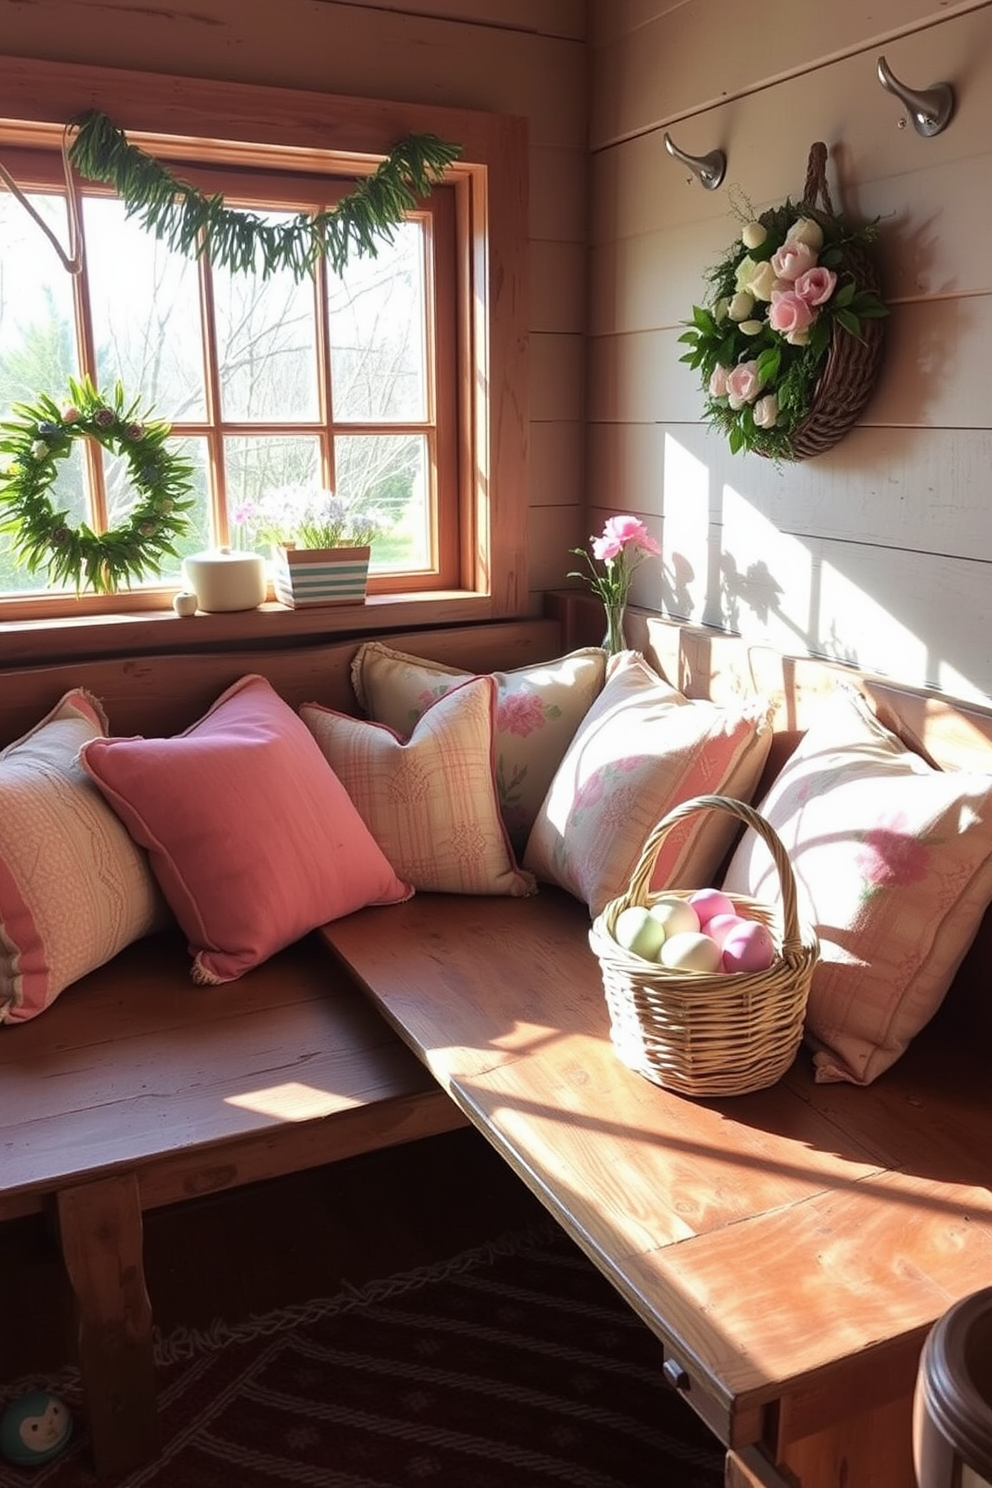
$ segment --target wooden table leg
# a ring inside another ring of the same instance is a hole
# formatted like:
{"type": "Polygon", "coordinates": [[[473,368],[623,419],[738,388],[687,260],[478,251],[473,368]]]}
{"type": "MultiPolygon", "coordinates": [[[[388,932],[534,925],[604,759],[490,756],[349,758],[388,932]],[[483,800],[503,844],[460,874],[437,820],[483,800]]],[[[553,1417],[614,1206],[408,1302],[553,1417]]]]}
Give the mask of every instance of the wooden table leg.
{"type": "Polygon", "coordinates": [[[144,1277],[142,1253],[142,1219],[136,1175],[131,1174],[87,1183],[59,1192],[57,1199],[62,1254],[77,1304],[79,1358],[86,1410],[96,1470],[101,1476],[127,1472],[157,1454],[160,1446],[152,1340],[151,1308],[144,1277]]]}

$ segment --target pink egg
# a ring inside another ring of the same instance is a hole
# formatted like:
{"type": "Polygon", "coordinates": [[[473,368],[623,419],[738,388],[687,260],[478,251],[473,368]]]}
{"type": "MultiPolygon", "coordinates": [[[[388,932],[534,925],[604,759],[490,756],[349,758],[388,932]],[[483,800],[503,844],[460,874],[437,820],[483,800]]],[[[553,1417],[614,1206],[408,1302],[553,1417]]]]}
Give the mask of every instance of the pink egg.
{"type": "Polygon", "coordinates": [[[701,928],[705,928],[715,916],[736,915],[734,904],[726,894],[716,888],[704,888],[693,892],[689,896],[689,902],[696,911],[701,928]]]}
{"type": "Polygon", "coordinates": [[[773,963],[775,952],[774,941],[771,933],[763,923],[756,921],[743,921],[740,926],[730,930],[723,942],[722,968],[728,972],[759,972],[767,969],[773,963]]]}
{"type": "Polygon", "coordinates": [[[734,913],[716,915],[706,923],[706,932],[722,950],[725,939],[730,932],[741,926],[752,923],[734,913]]]}

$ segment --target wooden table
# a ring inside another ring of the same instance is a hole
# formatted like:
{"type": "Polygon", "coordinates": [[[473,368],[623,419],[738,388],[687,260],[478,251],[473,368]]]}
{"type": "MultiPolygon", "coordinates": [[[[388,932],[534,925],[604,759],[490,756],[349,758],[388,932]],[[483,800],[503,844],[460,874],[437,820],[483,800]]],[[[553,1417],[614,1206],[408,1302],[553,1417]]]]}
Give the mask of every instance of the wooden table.
{"type": "Polygon", "coordinates": [[[808,1488],[912,1488],[911,1404],[919,1353],[927,1330],[952,1302],[992,1282],[992,1110],[984,1051],[947,1045],[933,1024],[898,1065],[870,1088],[814,1084],[805,1052],[776,1087],[747,1096],[698,1102],[667,1093],[625,1067],[613,1051],[597,961],[588,947],[586,910],[563,893],[544,890],[526,901],[420,895],[407,904],[350,916],[321,932],[392,1026],[664,1344],[666,1375],[727,1446],[729,1485],[799,1484],[808,1488]]]}

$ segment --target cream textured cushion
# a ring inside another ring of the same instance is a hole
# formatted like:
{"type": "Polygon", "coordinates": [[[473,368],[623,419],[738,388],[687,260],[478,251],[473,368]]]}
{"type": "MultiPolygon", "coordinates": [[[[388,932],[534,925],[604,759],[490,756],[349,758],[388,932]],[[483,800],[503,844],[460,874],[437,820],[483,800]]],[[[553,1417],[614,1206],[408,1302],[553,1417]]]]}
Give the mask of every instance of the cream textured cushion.
{"type": "MultiPolygon", "coordinates": [[[[772,740],[765,703],[759,699],[734,709],[689,699],[658,676],[639,653],[625,651],[613,660],[602,692],[585,717],[560,766],[539,813],[526,848],[524,864],[538,879],[556,883],[586,902],[594,918],[610,900],[626,892],[650,831],[673,807],[698,794],[719,793],[748,801],[756,788],[772,740]]],[[[708,886],[731,844],[737,826],[728,814],[712,812],[696,815],[667,834],[656,863],[651,886],[686,889],[708,886]]]]}
{"type": "Polygon", "coordinates": [[[32,731],[0,752],[0,1022],[26,1021],[46,1009],[69,984],[109,960],[126,945],[168,922],[168,915],[146,858],[75,760],[81,746],[105,733],[106,720],[98,701],[80,689],[69,692],[32,731]]]}
{"type": "MultiPolygon", "coordinates": [[[[883,726],[861,694],[845,686],[827,700],[759,807],[788,850],[807,916],[819,935],[822,958],[813,975],[807,1012],[807,1036],[813,1047],[817,1080],[869,1083],[891,1066],[940,1005],[992,896],[992,776],[936,770],[883,726]]],[[[730,863],[724,884],[728,891],[763,898],[772,889],[773,871],[765,846],[747,832],[730,863]]]]}
{"type": "MultiPolygon", "coordinates": [[[[495,769],[501,814],[515,850],[520,853],[556,770],[576,730],[604,683],[606,656],[601,648],[586,648],[549,662],[491,674],[496,681],[498,702],[495,735],[495,769]]],[[[360,707],[370,719],[385,724],[406,739],[428,708],[452,689],[467,681],[472,674],[398,651],[374,640],[360,646],[352,662],[352,684],[360,707]]]]}
{"type": "Polygon", "coordinates": [[[533,879],[519,870],[500,817],[493,778],[493,736],[496,708],[496,684],[492,677],[482,675],[448,692],[424,714],[406,742],[387,726],[350,717],[314,704],[304,704],[299,711],[334,771],[343,782],[362,817],[397,873],[419,890],[474,894],[524,895],[533,891],[533,879]]]}

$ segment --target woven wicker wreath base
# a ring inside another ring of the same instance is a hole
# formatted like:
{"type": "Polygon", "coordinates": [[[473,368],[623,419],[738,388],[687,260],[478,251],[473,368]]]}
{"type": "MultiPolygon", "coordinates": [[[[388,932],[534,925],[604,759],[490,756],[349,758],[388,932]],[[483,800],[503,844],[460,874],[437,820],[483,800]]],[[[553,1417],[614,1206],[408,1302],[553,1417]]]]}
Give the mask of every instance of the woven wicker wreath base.
{"type": "MultiPolygon", "coordinates": [[[[878,319],[863,319],[859,337],[834,327],[823,372],[816,386],[809,412],[791,435],[791,452],[779,458],[797,461],[822,454],[839,442],[854,426],[871,398],[881,366],[883,342],[883,322],[878,319]]],[[[802,205],[807,215],[824,224],[835,216],[826,181],[827,148],[823,142],[815,142],[810,149],[802,205]]],[[[845,250],[847,260],[860,288],[879,295],[879,281],[872,257],[857,244],[848,244],[845,250]]]]}

